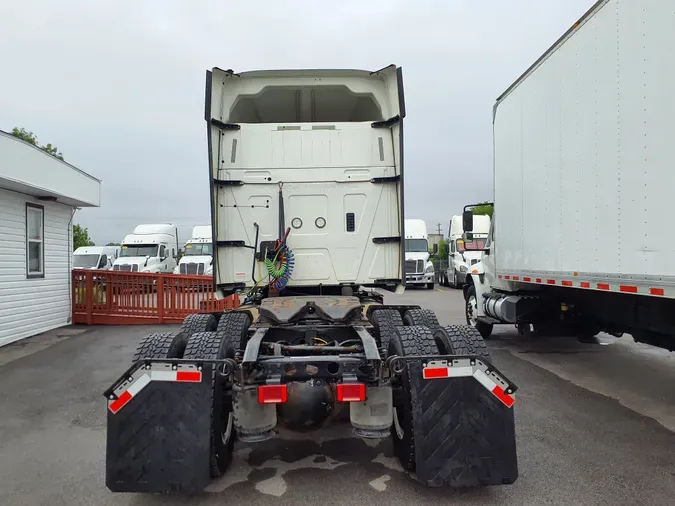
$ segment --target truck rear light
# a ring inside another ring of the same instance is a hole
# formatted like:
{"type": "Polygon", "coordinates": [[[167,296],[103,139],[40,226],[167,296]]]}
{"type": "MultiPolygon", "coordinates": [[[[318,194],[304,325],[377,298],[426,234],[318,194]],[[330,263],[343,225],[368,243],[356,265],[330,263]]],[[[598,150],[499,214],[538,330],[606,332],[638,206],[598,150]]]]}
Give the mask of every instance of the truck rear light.
{"type": "Polygon", "coordinates": [[[337,398],[338,402],[362,402],[366,400],[366,388],[365,384],[357,383],[339,383],[337,386],[337,398]]]}
{"type": "Polygon", "coordinates": [[[263,385],[258,388],[258,402],[261,404],[283,403],[287,402],[288,395],[287,392],[287,387],[284,383],[283,385],[263,385]]]}

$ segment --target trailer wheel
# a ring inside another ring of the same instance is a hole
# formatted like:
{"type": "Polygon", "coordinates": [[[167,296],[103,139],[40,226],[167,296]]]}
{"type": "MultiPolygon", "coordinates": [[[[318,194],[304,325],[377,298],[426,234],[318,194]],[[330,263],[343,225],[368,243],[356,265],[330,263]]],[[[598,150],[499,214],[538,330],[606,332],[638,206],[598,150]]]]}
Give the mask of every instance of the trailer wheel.
{"type": "Polygon", "coordinates": [[[194,334],[198,332],[209,332],[217,330],[218,321],[213,314],[201,313],[189,315],[185,318],[181,327],[181,333],[185,334],[188,339],[194,334]]]}
{"type": "Polygon", "coordinates": [[[168,333],[152,333],[141,339],[134,353],[132,360],[134,362],[141,360],[148,359],[177,358],[183,358],[183,354],[187,343],[187,337],[181,333],[176,334],[168,333]]]}
{"type": "Polygon", "coordinates": [[[475,355],[490,362],[490,356],[486,345],[482,337],[476,328],[466,325],[448,325],[450,326],[440,327],[434,332],[434,339],[441,355],[475,355]]]}
{"type": "MultiPolygon", "coordinates": [[[[227,383],[226,379],[217,373],[214,366],[212,373],[212,397],[210,418],[211,422],[210,447],[210,472],[212,477],[218,477],[224,474],[231,463],[235,440],[231,385],[227,383]]],[[[235,350],[229,335],[222,332],[199,332],[192,335],[188,341],[184,356],[187,359],[197,359],[212,360],[228,358],[234,358],[235,350]]]]}
{"type": "Polygon", "coordinates": [[[434,329],[440,326],[436,316],[432,310],[426,309],[410,309],[404,312],[403,319],[404,325],[409,326],[424,326],[433,330],[434,329]]]}
{"type": "Polygon", "coordinates": [[[465,312],[467,325],[475,328],[485,340],[490,338],[493,329],[493,325],[477,320],[477,300],[475,286],[471,285],[466,292],[466,297],[465,312]]]}
{"type": "Polygon", "coordinates": [[[228,336],[236,350],[245,349],[248,336],[248,330],[252,321],[250,314],[247,312],[230,312],[222,315],[218,323],[217,328],[217,332],[223,332],[228,336]]]}
{"type": "MultiPolygon", "coordinates": [[[[406,368],[399,380],[393,384],[393,395],[394,419],[391,431],[395,453],[404,470],[411,472],[415,470],[415,452],[413,408],[408,368],[406,368]]],[[[388,356],[436,355],[438,351],[431,330],[425,326],[394,327],[388,349],[388,356]]]]}

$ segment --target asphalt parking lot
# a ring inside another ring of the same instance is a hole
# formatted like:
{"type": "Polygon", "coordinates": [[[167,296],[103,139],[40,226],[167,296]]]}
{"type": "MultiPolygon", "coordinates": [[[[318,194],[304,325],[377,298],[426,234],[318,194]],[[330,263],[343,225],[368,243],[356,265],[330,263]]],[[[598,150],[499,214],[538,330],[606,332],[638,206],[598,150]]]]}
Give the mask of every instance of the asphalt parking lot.
{"type": "MultiPolygon", "coordinates": [[[[237,446],[234,464],[227,476],[212,483],[202,495],[192,498],[111,494],[104,485],[105,418],[106,404],[101,393],[124,371],[142,334],[175,327],[110,327],[65,330],[0,348],[0,505],[215,505],[220,504],[281,505],[342,503],[398,506],[417,504],[563,504],[567,505],[596,504],[673,504],[675,481],[675,354],[632,343],[632,339],[603,337],[594,345],[583,345],[567,339],[523,340],[510,328],[500,328],[489,344],[494,363],[519,386],[516,413],[520,476],[515,485],[467,491],[427,490],[403,474],[392,454],[389,440],[374,445],[351,437],[348,428],[339,426],[328,431],[302,436],[282,434],[277,439],[254,446],[237,446]]],[[[433,290],[410,290],[400,297],[390,296],[389,301],[415,303],[436,311],[442,324],[463,323],[463,304],[461,292],[446,288],[433,290]]]]}

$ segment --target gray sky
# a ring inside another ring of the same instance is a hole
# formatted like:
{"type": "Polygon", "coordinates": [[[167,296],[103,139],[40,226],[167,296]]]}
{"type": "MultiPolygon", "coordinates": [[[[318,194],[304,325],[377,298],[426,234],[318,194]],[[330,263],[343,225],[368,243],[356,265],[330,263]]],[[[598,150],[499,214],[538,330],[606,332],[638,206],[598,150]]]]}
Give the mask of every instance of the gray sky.
{"type": "Polygon", "coordinates": [[[68,161],[102,180],[102,208],[77,212],[75,221],[87,227],[97,244],[121,240],[137,223],[172,222],[180,226],[181,241],[188,238],[192,225],[209,224],[206,130],[203,114],[205,70],[216,66],[240,71],[271,68],[356,68],[375,70],[394,63],[403,67],[407,112],[405,135],[407,217],[425,219],[430,230],[441,221],[445,233],[450,216],[459,213],[464,204],[492,198],[491,114],[495,98],[588,9],[595,0],[343,0],[339,2],[299,0],[241,2],[204,0],[59,0],[24,0],[0,5],[0,60],[2,67],[0,102],[0,129],[8,131],[16,125],[35,132],[40,142],[56,144],[68,161]]]}

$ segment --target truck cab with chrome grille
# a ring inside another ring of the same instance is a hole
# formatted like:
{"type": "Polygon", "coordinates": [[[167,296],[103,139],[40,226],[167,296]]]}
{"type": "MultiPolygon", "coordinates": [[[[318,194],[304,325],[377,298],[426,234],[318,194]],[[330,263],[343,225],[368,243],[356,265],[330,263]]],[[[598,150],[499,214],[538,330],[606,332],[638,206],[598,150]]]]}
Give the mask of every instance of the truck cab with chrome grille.
{"type": "Polygon", "coordinates": [[[434,269],[433,264],[430,259],[427,230],[425,222],[419,219],[405,219],[405,264],[406,286],[425,286],[429,289],[434,289],[434,269]]]}

